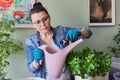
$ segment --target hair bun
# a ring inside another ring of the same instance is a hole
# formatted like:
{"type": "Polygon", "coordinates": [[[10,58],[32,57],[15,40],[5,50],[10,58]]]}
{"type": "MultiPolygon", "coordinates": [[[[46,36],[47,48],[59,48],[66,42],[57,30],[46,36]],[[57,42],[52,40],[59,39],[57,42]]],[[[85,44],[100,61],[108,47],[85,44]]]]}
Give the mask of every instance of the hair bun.
{"type": "Polygon", "coordinates": [[[38,7],[43,7],[41,2],[36,2],[35,4],[34,2],[33,8],[38,7]]]}

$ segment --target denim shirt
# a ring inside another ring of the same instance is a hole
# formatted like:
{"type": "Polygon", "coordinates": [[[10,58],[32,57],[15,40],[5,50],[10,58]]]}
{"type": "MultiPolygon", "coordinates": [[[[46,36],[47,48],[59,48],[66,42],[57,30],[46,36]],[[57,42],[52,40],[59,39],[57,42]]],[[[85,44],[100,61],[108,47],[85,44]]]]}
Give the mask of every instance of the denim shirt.
{"type": "MultiPolygon", "coordinates": [[[[34,61],[33,53],[34,49],[39,47],[40,46],[44,45],[44,42],[43,44],[41,40],[40,42],[39,36],[39,32],[37,32],[35,33],[28,37],[27,36],[25,44],[26,50],[27,64],[27,65],[30,72],[35,73],[35,75],[36,77],[45,78],[45,64],[43,59],[42,65],[40,65],[40,69],[35,69],[33,65],[32,64],[33,60],[34,61]]],[[[53,33],[53,39],[54,43],[58,46],[58,48],[62,49],[67,46],[61,44],[60,41],[65,39],[67,31],[71,29],[75,29],[79,30],[84,29],[88,31],[89,32],[89,36],[88,37],[84,37],[82,36],[80,37],[84,39],[85,38],[90,38],[92,34],[91,29],[90,31],[89,27],[77,28],[64,27],[60,25],[56,27],[51,27],[51,29],[53,33]]]]}

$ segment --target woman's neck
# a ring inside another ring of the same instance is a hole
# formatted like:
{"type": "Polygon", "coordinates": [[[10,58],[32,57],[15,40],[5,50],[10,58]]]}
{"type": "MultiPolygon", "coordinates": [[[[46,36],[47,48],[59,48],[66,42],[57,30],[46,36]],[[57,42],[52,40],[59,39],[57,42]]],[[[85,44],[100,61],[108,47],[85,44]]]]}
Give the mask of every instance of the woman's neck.
{"type": "Polygon", "coordinates": [[[45,44],[50,45],[53,41],[52,36],[53,38],[53,32],[51,31],[49,31],[45,33],[40,33],[39,37],[41,41],[45,44]]]}

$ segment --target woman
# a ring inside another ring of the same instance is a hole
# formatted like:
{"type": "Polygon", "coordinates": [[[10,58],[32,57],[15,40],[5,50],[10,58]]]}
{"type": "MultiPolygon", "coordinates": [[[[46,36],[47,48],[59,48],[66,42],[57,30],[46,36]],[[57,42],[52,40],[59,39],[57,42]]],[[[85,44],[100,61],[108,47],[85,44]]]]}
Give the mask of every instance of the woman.
{"type": "Polygon", "coordinates": [[[79,28],[79,29],[67,27],[60,26],[60,25],[56,27],[52,27],[50,21],[51,23],[51,18],[48,12],[42,5],[40,2],[33,4],[33,7],[30,12],[29,16],[34,28],[37,30],[36,33],[32,34],[31,36],[27,37],[25,44],[26,44],[26,52],[28,64],[28,68],[31,72],[35,73],[35,76],[38,77],[42,78],[46,78],[46,80],[69,80],[69,72],[67,68],[65,67],[61,75],[58,79],[54,79],[52,78],[48,75],[47,74],[47,70],[45,69],[44,56],[44,52],[41,50],[37,48],[40,46],[45,45],[49,45],[54,47],[59,50],[60,49],[62,49],[68,45],[65,45],[61,44],[61,41],[65,39],[68,39],[73,42],[79,39],[77,38],[79,37],[84,39],[89,38],[90,38],[92,34],[91,30],[87,27],[79,28]]]}

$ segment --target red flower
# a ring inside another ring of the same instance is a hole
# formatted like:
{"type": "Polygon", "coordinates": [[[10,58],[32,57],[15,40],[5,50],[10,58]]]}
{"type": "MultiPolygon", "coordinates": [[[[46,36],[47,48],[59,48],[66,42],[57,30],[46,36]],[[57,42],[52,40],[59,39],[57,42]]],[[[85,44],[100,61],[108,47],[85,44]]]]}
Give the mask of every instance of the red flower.
{"type": "Polygon", "coordinates": [[[25,15],[25,13],[21,11],[17,11],[13,13],[13,17],[20,16],[18,17],[23,18],[25,15]]]}
{"type": "Polygon", "coordinates": [[[2,7],[6,9],[11,7],[14,2],[14,0],[0,0],[0,7],[2,7]]]}

